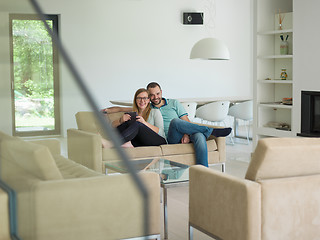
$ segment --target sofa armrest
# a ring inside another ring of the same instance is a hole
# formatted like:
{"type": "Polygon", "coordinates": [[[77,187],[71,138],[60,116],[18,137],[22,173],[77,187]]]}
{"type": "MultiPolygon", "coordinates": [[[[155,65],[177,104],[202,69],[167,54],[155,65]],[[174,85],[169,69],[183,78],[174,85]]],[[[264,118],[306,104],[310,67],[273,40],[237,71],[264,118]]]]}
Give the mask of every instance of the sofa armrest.
{"type": "Polygon", "coordinates": [[[226,138],[224,137],[214,137],[212,138],[216,141],[217,149],[219,153],[219,161],[222,162],[226,162],[226,138]]]}
{"type": "Polygon", "coordinates": [[[68,129],[67,132],[68,156],[68,158],[76,162],[94,170],[102,173],[102,148],[101,137],[100,135],[75,129],[68,129]]]}
{"type": "MultiPolygon", "coordinates": [[[[143,236],[143,199],[129,174],[118,175],[54,181],[43,181],[34,186],[32,196],[35,215],[30,218],[36,228],[35,239],[120,239],[143,236]]],[[[159,176],[154,173],[144,173],[139,174],[149,193],[149,212],[150,234],[160,234],[160,189],[159,176]]]]}
{"type": "Polygon", "coordinates": [[[254,182],[243,179],[239,179],[235,177],[201,166],[192,166],[190,169],[189,200],[189,221],[190,225],[220,238],[226,240],[236,239],[241,240],[253,240],[260,239],[261,217],[261,188],[259,184],[254,182]]]}

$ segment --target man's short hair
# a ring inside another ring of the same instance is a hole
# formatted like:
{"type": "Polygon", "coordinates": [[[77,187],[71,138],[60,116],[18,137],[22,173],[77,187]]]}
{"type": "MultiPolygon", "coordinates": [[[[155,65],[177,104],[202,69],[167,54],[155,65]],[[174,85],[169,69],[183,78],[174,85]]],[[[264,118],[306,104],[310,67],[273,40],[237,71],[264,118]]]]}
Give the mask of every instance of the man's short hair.
{"type": "Polygon", "coordinates": [[[160,85],[156,82],[152,82],[147,85],[147,89],[152,88],[159,87],[160,91],[161,89],[160,85]]]}

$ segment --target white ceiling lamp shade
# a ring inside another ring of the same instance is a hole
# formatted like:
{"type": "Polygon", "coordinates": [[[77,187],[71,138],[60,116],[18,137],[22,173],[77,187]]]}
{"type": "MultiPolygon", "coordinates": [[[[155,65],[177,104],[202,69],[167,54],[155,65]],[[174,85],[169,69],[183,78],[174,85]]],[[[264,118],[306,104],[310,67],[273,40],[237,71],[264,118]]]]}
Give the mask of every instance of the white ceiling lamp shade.
{"type": "Polygon", "coordinates": [[[229,60],[230,58],[230,54],[228,49],[225,43],[222,41],[218,39],[214,38],[205,38],[203,39],[198,41],[193,47],[190,54],[190,59],[194,59],[213,60],[229,60]]]}

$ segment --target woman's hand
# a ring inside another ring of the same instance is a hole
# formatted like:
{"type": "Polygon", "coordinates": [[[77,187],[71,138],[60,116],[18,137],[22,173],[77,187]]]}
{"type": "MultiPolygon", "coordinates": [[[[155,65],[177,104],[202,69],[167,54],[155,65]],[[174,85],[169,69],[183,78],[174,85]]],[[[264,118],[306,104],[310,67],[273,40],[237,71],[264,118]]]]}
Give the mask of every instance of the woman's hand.
{"type": "Polygon", "coordinates": [[[142,123],[146,125],[147,125],[146,122],[142,116],[137,115],[136,120],[137,121],[142,123]]]}
{"type": "Polygon", "coordinates": [[[115,120],[112,122],[112,126],[116,128],[117,127],[127,121],[131,119],[131,116],[128,114],[123,114],[120,118],[115,120]]]}
{"type": "Polygon", "coordinates": [[[131,119],[131,116],[128,114],[124,114],[120,119],[120,124],[121,124],[131,119]]]}

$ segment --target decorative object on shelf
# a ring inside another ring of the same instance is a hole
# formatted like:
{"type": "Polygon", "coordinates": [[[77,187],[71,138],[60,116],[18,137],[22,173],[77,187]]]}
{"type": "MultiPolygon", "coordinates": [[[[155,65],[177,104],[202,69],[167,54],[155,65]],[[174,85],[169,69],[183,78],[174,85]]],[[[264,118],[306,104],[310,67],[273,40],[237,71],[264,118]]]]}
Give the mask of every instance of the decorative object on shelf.
{"type": "Polygon", "coordinates": [[[282,80],[286,80],[287,78],[287,76],[286,69],[284,68],[281,69],[280,79],[282,80]]]}
{"type": "Polygon", "coordinates": [[[282,104],[287,105],[292,105],[292,98],[282,98],[282,104]]]}
{"type": "Polygon", "coordinates": [[[290,124],[281,122],[277,122],[269,121],[268,123],[264,124],[264,127],[274,128],[278,130],[282,130],[291,131],[291,127],[290,124]]]}
{"type": "Polygon", "coordinates": [[[283,28],[282,24],[285,17],[285,13],[281,14],[281,10],[279,8],[278,12],[279,12],[278,16],[279,22],[279,30],[282,30],[283,29],[282,26],[283,28]]]}
{"type": "Polygon", "coordinates": [[[272,78],[269,77],[265,78],[265,80],[272,80],[270,79],[272,78]]]}
{"type": "Polygon", "coordinates": [[[289,53],[289,49],[288,40],[287,42],[289,35],[285,36],[287,37],[285,39],[284,37],[281,33],[280,38],[281,38],[280,49],[280,54],[282,55],[286,55],[289,53]]]}

